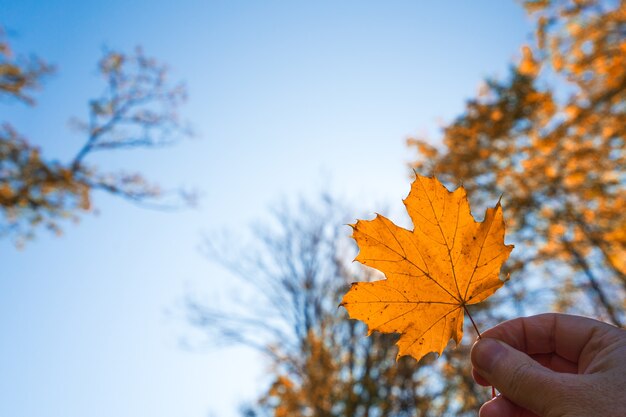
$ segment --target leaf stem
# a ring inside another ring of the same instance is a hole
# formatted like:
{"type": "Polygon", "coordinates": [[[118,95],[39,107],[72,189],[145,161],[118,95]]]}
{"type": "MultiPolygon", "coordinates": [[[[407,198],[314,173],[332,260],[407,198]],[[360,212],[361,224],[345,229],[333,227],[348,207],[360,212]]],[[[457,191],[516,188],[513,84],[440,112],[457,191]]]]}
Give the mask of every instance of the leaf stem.
{"type": "MultiPolygon", "coordinates": [[[[468,316],[478,336],[479,340],[482,336],[473,319],[466,305],[464,303],[463,307],[465,312],[468,316]]],[[[496,391],[494,386],[491,386],[491,389],[492,399],[496,398],[496,391]]]]}
{"type": "Polygon", "coordinates": [[[471,322],[478,336],[478,338],[479,340],[482,336],[473,319],[466,305],[464,303],[463,307],[471,322]]]}

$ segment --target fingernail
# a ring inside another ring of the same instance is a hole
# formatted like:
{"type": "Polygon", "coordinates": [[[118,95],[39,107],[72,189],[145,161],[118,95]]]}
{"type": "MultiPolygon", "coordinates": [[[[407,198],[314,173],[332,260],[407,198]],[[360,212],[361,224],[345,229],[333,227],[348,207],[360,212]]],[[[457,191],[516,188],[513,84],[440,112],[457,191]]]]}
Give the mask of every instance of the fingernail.
{"type": "Polygon", "coordinates": [[[484,338],[478,340],[473,347],[471,357],[473,365],[480,371],[490,373],[493,369],[498,360],[502,360],[506,353],[506,348],[498,341],[494,339],[484,338]]]}

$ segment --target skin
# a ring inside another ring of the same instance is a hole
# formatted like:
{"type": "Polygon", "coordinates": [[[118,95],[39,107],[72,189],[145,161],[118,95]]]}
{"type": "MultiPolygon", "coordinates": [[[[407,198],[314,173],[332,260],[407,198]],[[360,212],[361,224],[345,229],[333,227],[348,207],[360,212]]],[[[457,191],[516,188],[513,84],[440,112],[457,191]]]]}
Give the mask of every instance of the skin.
{"type": "Polygon", "coordinates": [[[626,417],[626,330],[595,320],[583,317],[551,313],[506,321],[484,332],[472,348],[471,357],[475,382],[485,386],[493,386],[502,394],[481,406],[479,417],[626,417]]]}

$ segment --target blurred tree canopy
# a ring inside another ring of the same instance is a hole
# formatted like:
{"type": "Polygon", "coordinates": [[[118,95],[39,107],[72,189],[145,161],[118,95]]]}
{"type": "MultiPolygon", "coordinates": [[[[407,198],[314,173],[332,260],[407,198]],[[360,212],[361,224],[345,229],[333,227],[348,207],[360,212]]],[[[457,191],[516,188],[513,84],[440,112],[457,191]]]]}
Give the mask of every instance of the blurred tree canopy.
{"type": "Polygon", "coordinates": [[[413,167],[421,173],[433,173],[452,184],[463,183],[472,199],[480,204],[502,195],[510,238],[516,245],[510,269],[513,282],[531,276],[540,276],[553,293],[554,307],[560,310],[592,315],[622,326],[626,321],[626,3],[622,1],[529,1],[524,3],[536,22],[536,45],[524,46],[522,59],[505,81],[490,80],[480,96],[468,102],[464,113],[443,130],[443,147],[434,146],[424,139],[409,139],[409,145],[418,151],[413,167]]]}
{"type": "MultiPolygon", "coordinates": [[[[89,101],[87,120],[71,119],[72,127],[85,135],[85,142],[70,161],[63,162],[44,158],[39,147],[33,145],[5,120],[0,126],[0,236],[12,235],[18,245],[33,237],[36,229],[42,226],[56,233],[61,233],[60,222],[65,219],[78,220],[78,213],[92,210],[91,195],[94,190],[102,190],[135,202],[149,204],[163,196],[162,190],[157,186],[149,183],[141,174],[129,172],[107,172],[86,163],[88,156],[96,152],[132,148],[153,148],[173,143],[190,133],[177,114],[178,106],[187,98],[183,84],[172,84],[167,77],[167,66],[145,55],[139,47],[129,54],[108,50],[98,63],[98,72],[106,84],[102,95],[89,101]]],[[[44,79],[54,72],[54,68],[39,58],[25,58],[12,52],[10,45],[0,27],[0,99],[32,106],[35,102],[33,95],[41,86],[44,79]]],[[[181,193],[180,197],[187,198],[192,196],[181,193]]]]}
{"type": "MultiPolygon", "coordinates": [[[[422,138],[409,139],[408,147],[417,152],[411,168],[423,174],[434,174],[452,186],[462,183],[478,211],[502,195],[507,222],[507,242],[517,245],[505,267],[512,279],[484,304],[473,306],[472,314],[482,329],[506,319],[549,309],[587,314],[621,325],[626,322],[626,192],[625,188],[626,96],[626,1],[563,0],[537,0],[523,3],[536,23],[535,44],[522,47],[522,59],[512,67],[508,79],[487,81],[481,94],[468,102],[464,112],[444,129],[441,146],[422,138]]],[[[350,281],[383,278],[374,271],[351,263],[355,252],[341,226],[356,218],[339,218],[351,210],[327,198],[278,212],[275,224],[257,232],[256,244],[233,255],[233,245],[213,245],[208,252],[211,258],[227,267],[250,288],[251,299],[242,299],[236,312],[194,299],[189,300],[190,321],[220,341],[249,345],[268,355],[271,382],[257,402],[243,409],[244,416],[313,416],[318,417],[387,416],[475,416],[490,393],[472,381],[469,355],[471,336],[436,360],[431,354],[418,363],[406,356],[395,362],[394,338],[376,333],[367,337],[363,323],[348,320],[344,310],[336,308],[350,281]]],[[[466,322],[466,333],[476,334],[466,322]]]]}

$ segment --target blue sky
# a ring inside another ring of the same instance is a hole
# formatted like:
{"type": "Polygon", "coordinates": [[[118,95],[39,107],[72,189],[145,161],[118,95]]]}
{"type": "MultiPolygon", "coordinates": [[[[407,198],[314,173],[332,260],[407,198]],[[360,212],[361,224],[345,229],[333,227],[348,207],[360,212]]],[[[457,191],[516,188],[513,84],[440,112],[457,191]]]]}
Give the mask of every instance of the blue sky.
{"type": "Polygon", "coordinates": [[[507,1],[217,1],[70,1],[0,0],[0,25],[6,26],[16,52],[36,53],[59,68],[37,96],[37,107],[0,103],[1,121],[9,121],[51,159],[68,160],[82,143],[82,137],[67,130],[68,118],[85,115],[87,101],[103,89],[94,67],[104,47],[127,50],[141,44],[146,52],[170,64],[172,77],[186,81],[191,98],[181,111],[199,136],[168,149],[110,154],[88,160],[104,169],[125,167],[138,170],[166,187],[194,187],[203,194],[199,209],[170,213],[145,210],[101,193],[94,196],[99,215],[86,214],[78,225],[66,224],[61,238],[42,233],[21,251],[5,239],[0,242],[0,416],[96,417],[115,416],[236,416],[238,403],[253,399],[264,384],[264,359],[243,348],[187,350],[180,347],[180,339],[198,340],[201,336],[185,323],[182,305],[185,294],[194,293],[227,305],[231,284],[227,272],[206,260],[198,250],[203,233],[222,229],[243,232],[281,198],[313,195],[328,188],[360,210],[398,209],[409,188],[407,136],[426,133],[436,141],[440,124],[458,114],[485,77],[505,76],[508,64],[519,56],[519,46],[529,39],[530,26],[519,4],[507,1]]]}

